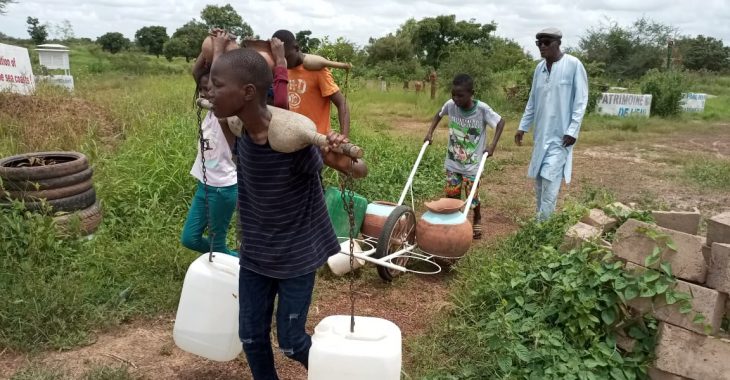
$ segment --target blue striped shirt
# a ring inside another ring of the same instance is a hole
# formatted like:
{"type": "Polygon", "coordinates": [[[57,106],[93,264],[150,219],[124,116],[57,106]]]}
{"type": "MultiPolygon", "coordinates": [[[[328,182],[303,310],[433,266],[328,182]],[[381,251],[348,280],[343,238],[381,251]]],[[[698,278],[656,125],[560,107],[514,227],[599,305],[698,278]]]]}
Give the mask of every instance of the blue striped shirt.
{"type": "Polygon", "coordinates": [[[282,153],[272,150],[268,143],[261,145],[255,144],[245,133],[237,142],[238,193],[239,211],[242,239],[240,254],[240,266],[265,276],[282,279],[297,277],[314,271],[325,263],[328,257],[339,252],[339,244],[327,212],[320,177],[323,162],[318,149],[312,146],[292,153],[282,153]]]}

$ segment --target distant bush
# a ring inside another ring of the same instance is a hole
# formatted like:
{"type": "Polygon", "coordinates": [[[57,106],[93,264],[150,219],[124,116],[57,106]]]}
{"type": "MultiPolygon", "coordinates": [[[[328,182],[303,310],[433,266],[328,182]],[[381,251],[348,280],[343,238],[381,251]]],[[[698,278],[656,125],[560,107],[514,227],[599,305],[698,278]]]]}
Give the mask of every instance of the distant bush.
{"type": "Polygon", "coordinates": [[[491,69],[484,63],[488,61],[488,55],[485,50],[477,47],[463,45],[461,46],[454,46],[449,48],[447,57],[443,59],[438,71],[439,82],[446,91],[450,94],[452,81],[456,74],[463,73],[468,74],[474,79],[475,85],[475,97],[479,98],[485,95],[487,90],[492,86],[493,81],[491,69]]]}
{"type": "Polygon", "coordinates": [[[677,71],[660,71],[655,69],[650,71],[641,79],[641,89],[643,94],[652,94],[651,111],[651,115],[664,116],[676,116],[681,112],[680,103],[687,80],[683,72],[677,71]]]}

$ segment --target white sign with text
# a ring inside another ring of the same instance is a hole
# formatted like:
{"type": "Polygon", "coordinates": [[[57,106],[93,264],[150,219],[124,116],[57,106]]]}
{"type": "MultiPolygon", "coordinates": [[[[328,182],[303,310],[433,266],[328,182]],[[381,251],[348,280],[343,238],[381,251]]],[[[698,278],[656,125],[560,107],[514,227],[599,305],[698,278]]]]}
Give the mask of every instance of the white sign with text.
{"type": "Polygon", "coordinates": [[[703,112],[705,107],[705,103],[707,95],[703,93],[683,93],[683,97],[679,104],[684,112],[703,112]]]}
{"type": "Polygon", "coordinates": [[[602,93],[598,100],[596,107],[598,114],[604,115],[625,117],[628,116],[636,116],[649,117],[652,98],[651,94],[636,94],[614,93],[602,93]]]}
{"type": "Polygon", "coordinates": [[[21,94],[29,94],[33,92],[35,87],[35,83],[31,63],[27,49],[21,47],[10,45],[0,43],[0,91],[9,91],[21,94]]]}
{"type": "Polygon", "coordinates": [[[55,85],[64,87],[70,90],[74,90],[74,81],[73,76],[69,75],[56,75],[42,76],[38,75],[37,78],[39,82],[44,82],[49,83],[55,85]]]}

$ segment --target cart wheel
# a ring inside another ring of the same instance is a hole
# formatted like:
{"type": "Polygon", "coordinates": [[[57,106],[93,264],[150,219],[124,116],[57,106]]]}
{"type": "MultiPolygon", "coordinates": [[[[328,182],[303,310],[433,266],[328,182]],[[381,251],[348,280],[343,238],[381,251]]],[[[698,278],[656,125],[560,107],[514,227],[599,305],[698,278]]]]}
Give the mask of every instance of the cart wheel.
{"type": "MultiPolygon", "coordinates": [[[[415,213],[410,207],[401,205],[395,208],[388,217],[385,222],[374,254],[375,258],[382,258],[405,247],[406,243],[412,245],[415,243],[416,226],[416,220],[415,213]]],[[[378,273],[382,279],[389,282],[403,272],[382,266],[377,266],[378,273]]],[[[390,261],[394,264],[405,267],[409,260],[409,257],[396,257],[390,261]]]]}

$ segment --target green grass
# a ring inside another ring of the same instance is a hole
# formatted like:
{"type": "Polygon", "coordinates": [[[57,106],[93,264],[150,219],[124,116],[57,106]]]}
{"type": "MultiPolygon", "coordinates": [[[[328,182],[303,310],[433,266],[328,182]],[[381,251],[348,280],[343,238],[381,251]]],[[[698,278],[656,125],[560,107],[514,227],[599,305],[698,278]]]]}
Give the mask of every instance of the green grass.
{"type": "MultiPolygon", "coordinates": [[[[194,190],[194,180],[188,173],[195,155],[197,132],[195,117],[190,102],[192,87],[188,76],[127,77],[111,75],[104,79],[96,78],[79,87],[75,95],[101,107],[118,123],[119,134],[114,144],[85,140],[77,146],[67,147],[87,153],[95,170],[95,185],[104,210],[104,223],[91,241],[81,241],[72,236],[61,236],[52,229],[49,218],[14,210],[0,210],[0,251],[11,253],[0,259],[0,287],[5,290],[0,305],[0,345],[27,352],[47,348],[70,348],[88,341],[90,331],[117,324],[132,318],[174,311],[185,271],[196,254],[181,247],[178,239],[194,190]]],[[[357,183],[356,190],[370,199],[396,200],[420,147],[419,141],[401,140],[402,144],[393,145],[391,131],[370,131],[354,116],[352,139],[365,147],[372,176],[357,183]]],[[[417,203],[440,192],[442,171],[444,145],[435,144],[424,159],[414,184],[417,203]]],[[[328,182],[335,182],[334,173],[329,171],[328,182]]]]}
{"type": "MultiPolygon", "coordinates": [[[[197,128],[191,101],[193,86],[183,61],[170,62],[147,56],[150,67],[126,66],[130,57],[95,52],[92,46],[72,49],[72,65],[78,78],[73,98],[95,106],[78,124],[72,118],[43,128],[56,139],[28,139],[21,143],[17,131],[30,126],[9,110],[0,111],[0,138],[11,143],[0,145],[0,154],[9,155],[30,150],[75,149],[88,155],[95,170],[95,184],[104,209],[104,223],[93,239],[88,241],[54,232],[49,218],[16,210],[0,209],[0,252],[6,252],[0,260],[0,346],[22,351],[71,348],[89,341],[89,333],[136,318],[174,311],[185,271],[197,255],[181,247],[178,238],[196,183],[188,173],[195,155],[197,128]],[[107,117],[114,133],[108,136],[94,129],[93,118],[107,117]],[[94,65],[100,65],[103,75],[94,74],[94,65]],[[169,71],[166,75],[146,75],[169,71]]],[[[441,92],[434,101],[425,93],[418,95],[397,89],[385,93],[364,88],[356,79],[347,93],[352,115],[352,140],[365,148],[371,176],[356,183],[355,190],[370,200],[397,200],[422,143],[421,139],[432,116],[449,96],[441,92]],[[423,122],[423,130],[401,131],[395,120],[423,122]]],[[[691,115],[676,119],[615,119],[588,115],[581,136],[580,144],[603,145],[671,134],[691,129],[710,133],[713,127],[687,122],[701,120],[703,116],[691,115]]],[[[495,265],[505,271],[515,269],[491,260],[497,251],[505,255],[537,249],[537,243],[557,241],[563,226],[553,230],[513,236],[507,245],[486,247],[459,264],[460,280],[475,284],[493,281],[483,269],[495,265]]],[[[499,173],[519,165],[522,177],[530,155],[531,133],[525,140],[526,147],[515,147],[512,138],[521,114],[510,110],[498,91],[484,99],[508,120],[495,160],[489,160],[484,178],[505,178],[499,173]],[[501,158],[499,151],[512,153],[501,158]]],[[[414,182],[417,209],[421,201],[438,197],[442,190],[445,132],[442,128],[426,154],[414,182]]],[[[685,177],[708,187],[727,189],[730,169],[725,161],[708,159],[693,161],[685,167],[685,177]]],[[[520,223],[533,213],[525,208],[532,195],[521,192],[486,200],[520,223]]],[[[417,349],[440,353],[448,365],[471,356],[425,344],[417,349]]],[[[715,106],[727,102],[730,94],[706,80],[707,92],[717,91],[720,97],[708,102],[708,112],[724,112],[715,106]]],[[[429,364],[441,363],[435,357],[425,356],[416,364],[427,373],[429,364]]],[[[43,378],[45,371],[31,369],[16,376],[37,376],[17,379],[43,378]]],[[[332,170],[324,172],[327,184],[334,184],[338,177],[332,170]]],[[[596,189],[592,198],[609,196],[596,189]]],[[[463,288],[455,297],[468,297],[463,288]]],[[[725,113],[718,113],[716,117],[727,120],[725,113]]],[[[41,91],[40,97],[52,96],[41,91]]]]}
{"type": "Polygon", "coordinates": [[[702,188],[707,188],[730,191],[730,162],[726,159],[712,159],[704,157],[694,159],[684,166],[683,171],[684,176],[695,185],[702,188]]]}
{"type": "MultiPolygon", "coordinates": [[[[637,324],[634,316],[625,312],[625,302],[639,295],[638,289],[647,281],[656,282],[656,291],[664,292],[674,279],[665,275],[643,278],[623,272],[622,263],[613,261],[605,249],[590,245],[569,253],[558,250],[567,228],[575,223],[587,210],[579,204],[570,203],[545,223],[529,222],[512,236],[472,252],[456,265],[457,276],[451,288],[453,306],[434,323],[432,329],[417,339],[408,341],[407,353],[416,361],[411,377],[421,379],[630,379],[643,378],[652,353],[656,322],[648,318],[644,324],[637,324]],[[632,353],[620,352],[616,349],[615,329],[623,329],[638,342],[632,353]]],[[[611,200],[611,194],[602,189],[591,189],[581,196],[588,206],[611,200]]],[[[621,218],[631,217],[648,220],[647,213],[634,213],[621,218]]],[[[648,292],[641,297],[652,297],[648,292]]]]}
{"type": "MultiPolygon", "coordinates": [[[[77,378],[83,380],[131,380],[135,378],[129,372],[127,366],[119,366],[97,365],[77,378]]],[[[34,365],[22,369],[12,376],[9,380],[72,380],[71,376],[61,370],[49,368],[44,368],[34,365]]]]}
{"type": "Polygon", "coordinates": [[[92,147],[89,155],[95,170],[95,185],[104,210],[104,223],[91,241],[81,241],[71,236],[60,236],[52,229],[48,218],[5,209],[0,212],[0,250],[10,253],[0,260],[0,285],[5,291],[0,303],[0,346],[23,350],[36,350],[46,347],[69,348],[87,341],[90,330],[115,324],[132,317],[170,311],[175,307],[182,279],[188,264],[197,256],[179,245],[178,238],[195,182],[187,175],[195,154],[196,127],[184,77],[127,80],[128,88],[112,80],[98,82],[100,88],[78,93],[103,104],[107,101],[114,116],[124,120],[124,141],[115,149],[97,144],[77,147],[92,147]]]}

